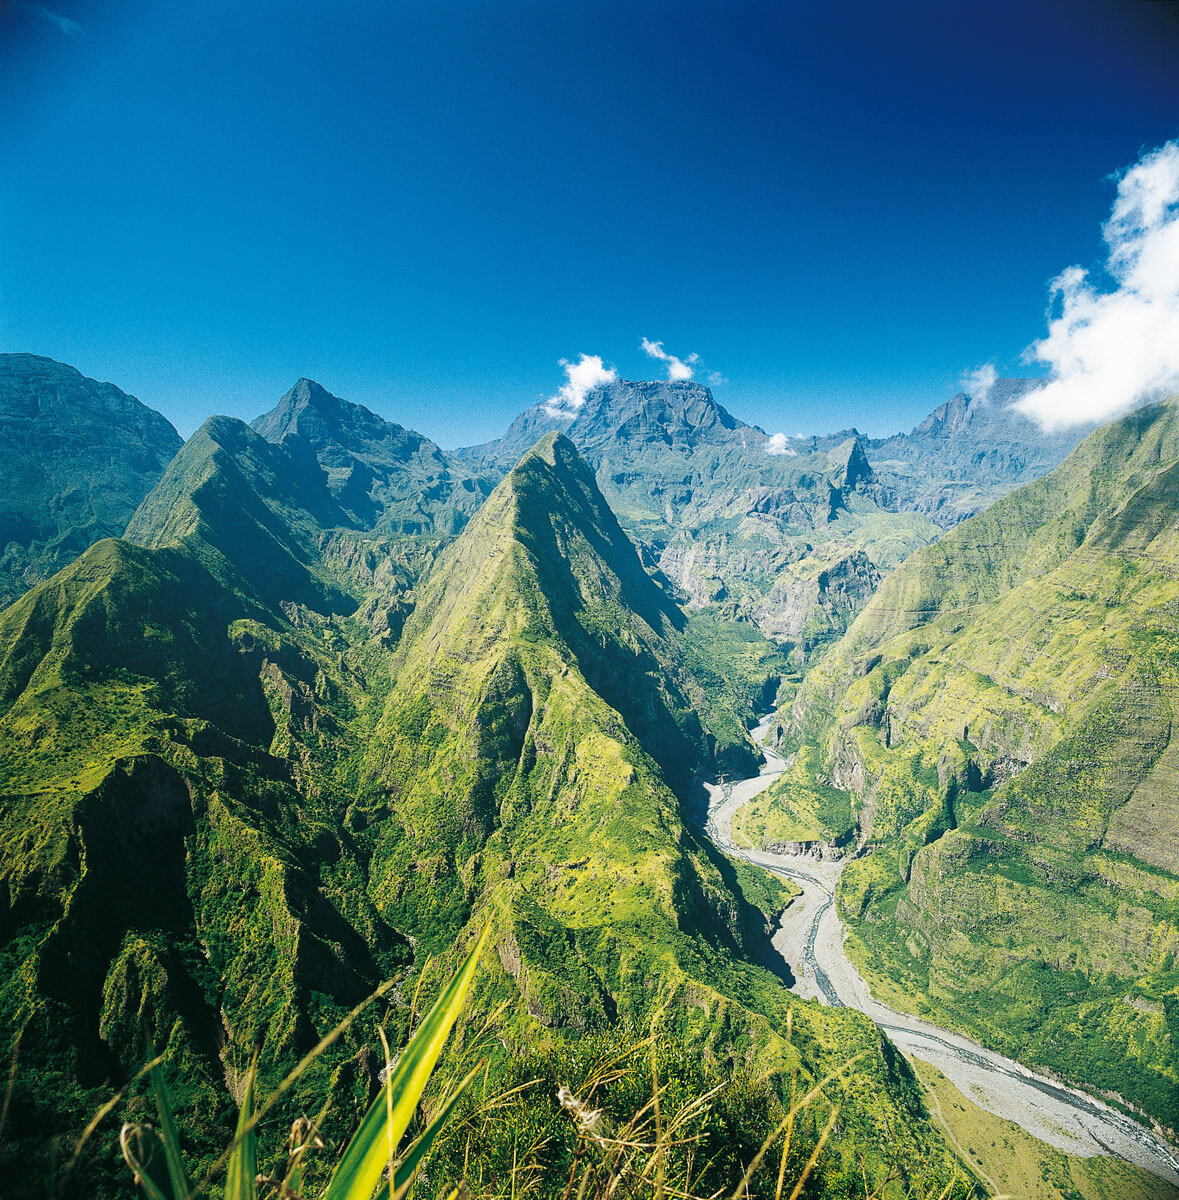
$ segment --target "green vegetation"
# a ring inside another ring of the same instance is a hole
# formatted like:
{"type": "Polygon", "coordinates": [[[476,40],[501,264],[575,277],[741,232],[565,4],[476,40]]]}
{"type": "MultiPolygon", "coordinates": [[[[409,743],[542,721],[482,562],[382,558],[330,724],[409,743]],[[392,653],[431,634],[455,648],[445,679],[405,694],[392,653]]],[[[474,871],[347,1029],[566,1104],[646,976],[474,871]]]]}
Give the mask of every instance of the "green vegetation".
{"type": "MultiPolygon", "coordinates": [[[[478,961],[487,941],[485,930],[393,1064],[386,1053],[384,1081],[355,1133],[351,1136],[320,1195],[320,1200],[370,1200],[379,1185],[385,1197],[405,1195],[464,1091],[477,1073],[478,1067],[440,1101],[404,1153],[400,1149],[446,1041],[466,1001],[478,961]]],[[[315,1170],[308,1170],[312,1150],[323,1143],[316,1125],[302,1118],[294,1124],[283,1170],[277,1174],[259,1174],[258,1124],[275,1099],[292,1085],[343,1027],[331,1032],[279,1087],[267,1105],[256,1111],[253,1067],[245,1077],[233,1142],[202,1181],[195,1183],[185,1163],[175,1113],[158,1065],[151,1068],[151,1084],[160,1127],[125,1124],[119,1137],[123,1156],[148,1200],[195,1200],[208,1194],[213,1177],[224,1173],[224,1200],[256,1200],[260,1193],[277,1196],[309,1195],[315,1170]]]]}
{"type": "MultiPolygon", "coordinates": [[[[766,919],[784,895],[717,856],[682,816],[699,780],[738,735],[732,699],[693,674],[685,617],[649,576],[569,442],[546,440],[506,478],[457,537],[359,528],[321,469],[303,470],[290,451],[225,418],[192,437],[131,524],[128,542],[104,541],[0,615],[0,1028],[21,1040],[0,1164],[3,1192],[19,1200],[72,1155],[84,1124],[158,1052],[191,1173],[202,1177],[232,1136],[251,1063],[258,1097],[273,1095],[292,1067],[384,980],[392,983],[282,1095],[270,1118],[283,1129],[332,1100],[320,1126],[325,1143],[337,1145],[371,1102],[381,1064],[378,1030],[407,1041],[416,993],[434,995],[456,943],[486,924],[494,951],[474,988],[472,1022],[503,1050],[490,1056],[487,1092],[530,1055],[562,1056],[585,1039],[652,1025],[695,1058],[684,1088],[757,1069],[761,1093],[785,1103],[792,1077],[808,1092],[823,1077],[824,1113],[838,1106],[840,1135],[821,1164],[828,1195],[862,1183],[898,1196],[913,1182],[937,1191],[954,1176],[953,1158],[928,1126],[914,1081],[862,1016],[798,1002],[764,966],[766,919]]],[[[116,1196],[124,1175],[108,1144],[90,1138],[71,1177],[77,1193],[116,1196]]],[[[133,1083],[126,1096],[128,1122],[143,1125],[153,1102],[133,1083]]],[[[745,679],[766,651],[750,643],[745,679]]]]}
{"type": "Polygon", "coordinates": [[[986,1184],[992,1194],[1009,1196],[1012,1200],[1174,1200],[1179,1191],[1160,1178],[1124,1162],[1101,1155],[1086,1157],[1067,1155],[1034,1138],[1015,1125],[978,1107],[932,1066],[916,1059],[913,1066],[924,1087],[933,1117],[962,1158],[986,1184]]]}
{"type": "MultiPolygon", "coordinates": [[[[1179,407],[1174,403],[1145,409],[1097,431],[1053,474],[1012,494],[915,555],[889,577],[843,639],[812,669],[781,724],[807,780],[849,792],[867,855],[848,864],[837,900],[854,933],[852,952],[891,1003],[916,1007],[1016,1057],[1121,1099],[1171,1128],[1179,1127],[1179,1073],[1174,1049],[1179,1009],[1179,819],[1174,790],[1179,588],[1172,565],[1178,560],[1179,407]]],[[[776,804],[768,796],[758,830],[812,818],[788,779],[776,804]]]]}
{"type": "Polygon", "coordinates": [[[875,477],[855,431],[819,438],[799,438],[785,454],[766,453],[766,434],[739,421],[717,403],[708,388],[691,381],[655,383],[621,381],[592,391],[575,419],[553,418],[542,405],[528,411],[497,441],[461,453],[491,470],[508,471],[541,434],[557,427],[571,439],[594,470],[597,484],[622,526],[687,600],[689,607],[750,623],[794,654],[795,665],[842,633],[879,583],[879,568],[889,568],[938,535],[940,528],[924,515],[897,511],[875,477]]]}
{"type": "Polygon", "coordinates": [[[851,836],[853,822],[851,794],[826,783],[819,768],[820,752],[817,746],[808,742],[798,747],[790,765],[779,779],[739,810],[731,822],[734,844],[762,848],[771,844],[791,842],[843,842],[851,836]]]}

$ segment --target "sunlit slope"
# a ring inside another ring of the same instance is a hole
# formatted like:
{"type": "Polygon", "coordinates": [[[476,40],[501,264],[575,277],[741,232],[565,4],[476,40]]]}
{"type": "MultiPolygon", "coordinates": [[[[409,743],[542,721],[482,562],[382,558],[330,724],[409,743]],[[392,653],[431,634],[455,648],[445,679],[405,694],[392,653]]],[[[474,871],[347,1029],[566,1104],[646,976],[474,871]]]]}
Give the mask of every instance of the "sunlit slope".
{"type": "MultiPolygon", "coordinates": [[[[193,438],[135,520],[133,542],[105,540],[0,615],[0,1016],[5,1041],[21,1033],[21,1065],[0,1160],[5,1195],[19,1196],[38,1178],[21,1168],[74,1137],[101,1102],[159,1048],[198,1161],[224,1138],[245,1068],[258,1045],[266,1087],[382,979],[400,986],[337,1044],[289,1101],[285,1118],[333,1099],[328,1130],[340,1135],[376,1079],[375,1021],[403,1032],[415,981],[433,950],[447,952],[464,931],[492,922],[496,952],[480,979],[481,1011],[508,1001],[497,1046],[525,1050],[598,1028],[639,1028],[662,1011],[667,1034],[686,1038],[720,1070],[734,1058],[818,1074],[864,1052],[846,1080],[828,1085],[846,1134],[821,1167],[828,1178],[898,1158],[941,1178],[949,1159],[922,1116],[912,1083],[862,1017],[800,1005],[760,962],[767,917],[783,894],[713,857],[681,815],[696,776],[718,751],[709,702],[684,662],[683,617],[648,577],[569,442],[549,442],[527,457],[430,572],[427,554],[412,580],[383,566],[390,541],[344,524],[329,486],[239,422],[217,420],[193,438]],[[402,635],[374,615],[395,602],[410,613],[402,635]],[[794,1048],[784,1038],[787,1012],[794,1011],[794,1048]]],[[[82,1168],[88,1195],[114,1194],[120,1182],[109,1140],[96,1139],[82,1168]]]]}
{"type": "Polygon", "coordinates": [[[787,740],[813,757],[812,777],[850,792],[860,836],[875,852],[849,865],[840,891],[866,965],[924,996],[933,1010],[1009,1050],[1098,1089],[1117,1092],[1173,1127],[1179,1120],[1176,1036],[1179,1031],[1179,925],[1179,749],[1172,732],[1179,687],[1179,410],[1174,402],[1145,409],[1093,433],[1053,474],[1014,493],[917,554],[887,580],[838,646],[809,677],[785,723],[787,740]]]}
{"type": "Polygon", "coordinates": [[[865,1051],[844,1092],[849,1138],[827,1169],[837,1173],[861,1145],[875,1164],[889,1140],[932,1154],[921,1169],[943,1170],[908,1081],[880,1055],[879,1033],[856,1014],[800,1005],[758,961],[763,955],[764,921],[745,897],[740,879],[685,822],[671,779],[682,792],[704,752],[699,722],[685,702],[693,689],[679,662],[679,616],[645,574],[571,442],[552,434],[525,456],[441,559],[424,588],[397,653],[394,687],[365,757],[360,841],[370,855],[371,893],[380,911],[423,945],[444,944],[463,923],[494,915],[496,952],[505,987],[517,1002],[505,1036],[521,1047],[627,1021],[642,1027],[660,1012],[665,1032],[720,1058],[754,1056],[768,1069],[795,1061],[782,1033],[790,1010],[808,1072],[857,1050],[865,1051]]]}

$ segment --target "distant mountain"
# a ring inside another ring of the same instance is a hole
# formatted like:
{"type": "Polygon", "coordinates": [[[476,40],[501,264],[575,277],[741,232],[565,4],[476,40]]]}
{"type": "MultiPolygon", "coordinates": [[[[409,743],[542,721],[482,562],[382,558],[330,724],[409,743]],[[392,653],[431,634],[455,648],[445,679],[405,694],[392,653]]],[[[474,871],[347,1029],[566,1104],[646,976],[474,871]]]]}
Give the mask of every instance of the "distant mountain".
{"type": "Polygon", "coordinates": [[[312,380],[300,379],[274,409],[251,424],[264,438],[287,449],[297,461],[316,462],[326,475],[329,491],[354,525],[404,533],[455,533],[490,493],[489,481],[450,459],[429,439],[386,420],[361,405],[338,399],[312,380]]]}
{"type": "Polygon", "coordinates": [[[797,751],[796,768],[770,799],[787,816],[801,795],[864,851],[843,873],[838,900],[852,926],[854,952],[878,976],[899,981],[898,995],[916,996],[982,1040],[1088,1087],[1118,1094],[1172,1130],[1179,1128],[1179,1077],[1174,1050],[1179,1033],[1179,603],[1179,400],[1143,409],[1091,433],[1055,472],[1020,488],[917,553],[887,578],[850,629],[812,671],[783,721],[785,748],[797,751]]]}
{"type": "Polygon", "coordinates": [[[0,354],[0,608],[68,563],[97,540],[121,534],[136,507],[151,490],[182,442],[168,420],[111,384],[89,380],[72,367],[31,354],[0,354]]]}
{"type": "Polygon", "coordinates": [[[896,507],[925,514],[945,529],[985,508],[1017,486],[1043,476],[1060,464],[1094,426],[1088,423],[1048,434],[1012,404],[1038,384],[1035,380],[1010,378],[997,380],[982,400],[960,393],[936,409],[910,433],[866,441],[866,449],[879,481],[894,493],[896,507]]]}
{"type": "Polygon", "coordinates": [[[618,382],[592,390],[575,416],[554,416],[541,404],[519,417],[501,440],[457,452],[463,458],[501,471],[537,433],[557,428],[570,438],[594,468],[598,484],[623,526],[681,592],[688,605],[752,620],[766,633],[805,652],[837,635],[870,594],[880,573],[938,534],[937,527],[920,515],[892,512],[856,431],[777,444],[764,431],[735,419],[698,382],[618,382]]]}

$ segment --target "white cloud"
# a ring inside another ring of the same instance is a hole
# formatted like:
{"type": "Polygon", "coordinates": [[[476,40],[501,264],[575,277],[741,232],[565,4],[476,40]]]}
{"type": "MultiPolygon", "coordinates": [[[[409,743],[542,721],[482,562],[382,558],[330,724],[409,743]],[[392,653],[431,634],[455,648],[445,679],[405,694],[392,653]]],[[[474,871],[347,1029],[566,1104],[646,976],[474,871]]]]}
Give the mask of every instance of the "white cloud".
{"type": "Polygon", "coordinates": [[[662,342],[654,342],[643,336],[640,345],[641,349],[649,356],[667,363],[668,381],[684,381],[692,379],[695,365],[699,363],[699,356],[693,353],[683,360],[665,351],[662,342]]]}
{"type": "Polygon", "coordinates": [[[584,404],[587,394],[596,387],[617,381],[617,370],[605,366],[601,357],[596,355],[587,355],[582,353],[576,363],[563,359],[559,362],[565,369],[566,381],[554,396],[545,401],[545,411],[552,417],[575,417],[584,404]]]}
{"type": "Polygon", "coordinates": [[[974,401],[981,404],[985,403],[989,398],[990,393],[997,380],[997,371],[993,364],[987,363],[964,375],[960,381],[961,390],[974,401]]]}
{"type": "Polygon", "coordinates": [[[1052,368],[1049,381],[1023,397],[1015,405],[1049,429],[1109,418],[1132,407],[1138,401],[1179,392],[1179,139],[1148,152],[1119,175],[1116,200],[1102,233],[1109,248],[1106,269],[1116,287],[1102,292],[1092,285],[1084,268],[1073,265],[1051,282],[1052,305],[1059,301],[1059,314],[1049,319],[1047,336],[1030,347],[1025,355],[1052,368]]]}
{"type": "Polygon", "coordinates": [[[767,454],[783,456],[797,456],[797,452],[786,444],[790,440],[786,434],[780,432],[774,434],[764,443],[763,448],[767,454]]]}
{"type": "Polygon", "coordinates": [[[39,3],[27,2],[19,6],[25,11],[44,20],[53,25],[61,32],[68,36],[77,36],[83,32],[83,27],[76,21],[52,11],[39,3]]]}

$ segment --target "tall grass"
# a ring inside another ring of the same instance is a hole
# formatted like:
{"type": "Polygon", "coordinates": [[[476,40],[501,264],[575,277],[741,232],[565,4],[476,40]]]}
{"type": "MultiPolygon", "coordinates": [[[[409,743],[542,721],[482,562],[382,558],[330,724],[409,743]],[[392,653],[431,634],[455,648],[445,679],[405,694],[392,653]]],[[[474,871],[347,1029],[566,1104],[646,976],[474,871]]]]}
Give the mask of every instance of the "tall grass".
{"type": "MultiPolygon", "coordinates": [[[[194,1181],[183,1158],[180,1136],[158,1060],[147,1065],[158,1125],[124,1124],[119,1147],[146,1200],[400,1200],[437,1197],[453,1200],[694,1200],[809,1200],[827,1193],[822,1161],[837,1128],[839,1108],[828,1098],[829,1087],[854,1066],[860,1055],[805,1088],[795,1071],[777,1124],[751,1142],[750,1129],[765,1118],[773,1092],[765,1082],[727,1079],[701,1088],[698,1074],[676,1070],[676,1057],[658,1032],[590,1056],[527,1060],[522,1069],[543,1067],[537,1076],[495,1085],[484,1052],[496,1038],[500,1008],[467,1034],[463,1059],[478,1059],[470,1070],[425,1109],[423,1098],[447,1039],[466,1002],[489,932],[484,932],[395,1060],[381,1033],[385,1054],[382,1087],[323,1185],[315,1184],[310,1157],[325,1153],[319,1118],[298,1118],[290,1131],[283,1166],[273,1176],[259,1173],[258,1125],[283,1094],[360,1012],[359,1007],[300,1063],[260,1107],[256,1101],[254,1068],[247,1073],[233,1141],[203,1177],[194,1181]],[[417,1114],[416,1136],[405,1139],[417,1114]]],[[[964,1176],[933,1192],[903,1191],[899,1170],[873,1183],[862,1166],[862,1192],[841,1180],[839,1195],[874,1200],[903,1195],[939,1200],[974,1194],[964,1176]]]]}
{"type": "MultiPolygon", "coordinates": [[[[318,1195],[318,1200],[400,1200],[407,1195],[422,1162],[477,1070],[470,1073],[452,1089],[408,1146],[401,1145],[450,1032],[463,1007],[491,927],[487,927],[394,1063],[386,1041],[382,1087],[318,1195]]],[[[148,1200],[204,1200],[219,1191],[226,1200],[258,1200],[262,1196],[303,1199],[308,1154],[321,1146],[317,1121],[299,1120],[292,1129],[285,1169],[277,1179],[258,1175],[257,1126],[262,1117],[348,1024],[351,1017],[325,1038],[289,1075],[261,1108],[255,1108],[253,1067],[248,1073],[233,1142],[200,1182],[193,1181],[185,1164],[173,1111],[158,1063],[149,1068],[159,1125],[124,1125],[119,1138],[123,1156],[148,1200]],[[224,1184],[216,1186],[223,1173],[224,1184]]]]}

